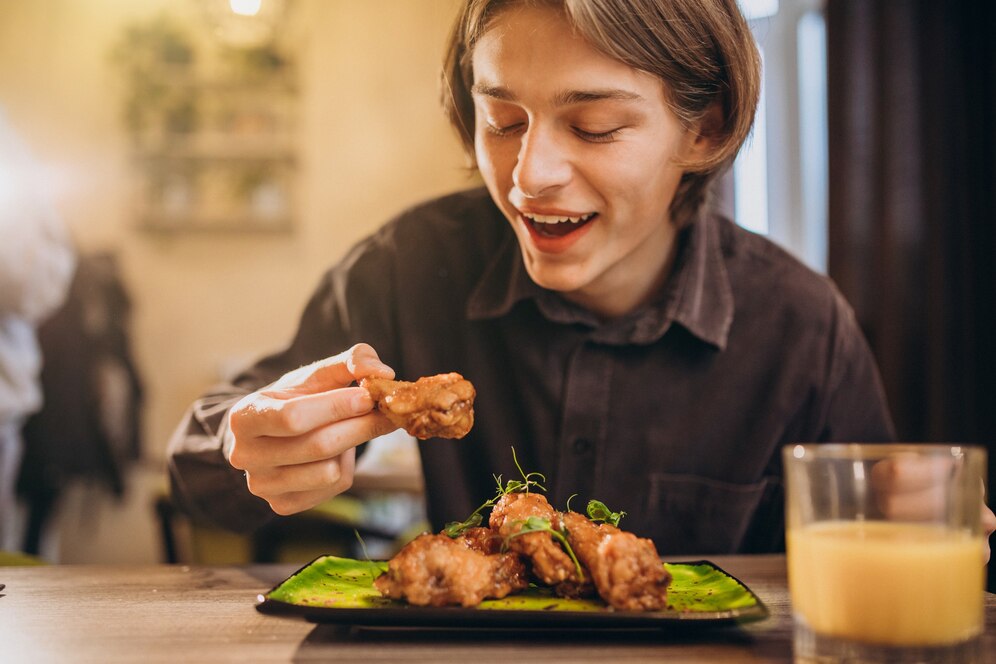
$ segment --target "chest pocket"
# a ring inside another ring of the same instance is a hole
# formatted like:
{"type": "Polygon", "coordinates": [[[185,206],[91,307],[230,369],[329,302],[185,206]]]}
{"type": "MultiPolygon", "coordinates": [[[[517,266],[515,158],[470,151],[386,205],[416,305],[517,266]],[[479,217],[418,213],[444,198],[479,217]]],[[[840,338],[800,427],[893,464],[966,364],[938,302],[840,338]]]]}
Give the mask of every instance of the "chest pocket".
{"type": "Polygon", "coordinates": [[[691,475],[655,474],[650,476],[647,510],[649,531],[661,554],[712,554],[733,553],[740,549],[752,520],[769,484],[768,478],[753,484],[734,484],[691,475]]]}

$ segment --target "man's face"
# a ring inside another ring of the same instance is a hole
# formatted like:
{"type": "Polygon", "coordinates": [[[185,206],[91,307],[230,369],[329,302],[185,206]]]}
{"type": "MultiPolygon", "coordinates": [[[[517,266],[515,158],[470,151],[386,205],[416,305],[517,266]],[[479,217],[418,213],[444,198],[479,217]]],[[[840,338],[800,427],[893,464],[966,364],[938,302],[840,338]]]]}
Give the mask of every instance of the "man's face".
{"type": "Polygon", "coordinates": [[[559,10],[541,7],[516,7],[503,11],[477,44],[472,57],[476,116],[475,148],[478,165],[489,191],[515,231],[527,270],[534,281],[606,317],[624,314],[646,301],[667,276],[675,234],[668,211],[682,173],[675,160],[694,158],[703,141],[684,129],[666,104],[661,80],[602,54],[575,33],[559,10]]]}

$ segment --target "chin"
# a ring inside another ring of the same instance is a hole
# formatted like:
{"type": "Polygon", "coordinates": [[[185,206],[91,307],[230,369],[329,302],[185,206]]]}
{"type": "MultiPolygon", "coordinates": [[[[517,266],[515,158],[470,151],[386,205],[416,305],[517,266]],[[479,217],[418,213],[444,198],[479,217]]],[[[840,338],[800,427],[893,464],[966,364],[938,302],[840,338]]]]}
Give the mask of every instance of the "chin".
{"type": "Polygon", "coordinates": [[[528,274],[535,283],[545,289],[562,293],[570,293],[580,290],[587,282],[573,270],[556,267],[539,266],[533,265],[527,258],[526,265],[528,274]]]}

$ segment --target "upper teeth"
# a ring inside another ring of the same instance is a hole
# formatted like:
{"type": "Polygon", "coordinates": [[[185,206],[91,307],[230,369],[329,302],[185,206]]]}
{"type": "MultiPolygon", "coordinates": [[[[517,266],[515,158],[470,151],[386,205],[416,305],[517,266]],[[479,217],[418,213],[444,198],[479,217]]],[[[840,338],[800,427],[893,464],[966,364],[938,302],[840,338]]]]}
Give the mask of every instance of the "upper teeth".
{"type": "Polygon", "coordinates": [[[524,217],[533,222],[547,224],[554,224],[568,222],[575,224],[586,221],[596,214],[593,212],[583,215],[574,217],[566,216],[529,214],[523,213],[524,217]]]}

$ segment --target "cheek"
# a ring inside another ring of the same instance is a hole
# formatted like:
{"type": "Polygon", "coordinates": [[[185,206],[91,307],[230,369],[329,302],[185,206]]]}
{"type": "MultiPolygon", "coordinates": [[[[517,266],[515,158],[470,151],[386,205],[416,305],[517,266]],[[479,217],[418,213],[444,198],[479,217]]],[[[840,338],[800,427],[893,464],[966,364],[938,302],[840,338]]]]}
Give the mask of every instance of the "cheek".
{"type": "Polygon", "coordinates": [[[613,162],[614,167],[610,170],[603,169],[604,176],[611,179],[615,184],[635,193],[637,198],[659,201],[663,198],[671,198],[683,172],[673,161],[674,153],[669,150],[661,150],[660,148],[635,151],[613,162]]]}
{"type": "Polygon", "coordinates": [[[483,173],[491,170],[491,165],[492,161],[491,154],[486,145],[485,139],[479,130],[475,136],[475,159],[479,170],[483,173]]]}
{"type": "Polygon", "coordinates": [[[510,178],[515,158],[514,152],[510,157],[505,145],[496,145],[494,140],[488,136],[479,134],[475,140],[475,154],[478,170],[488,183],[510,178]]]}

